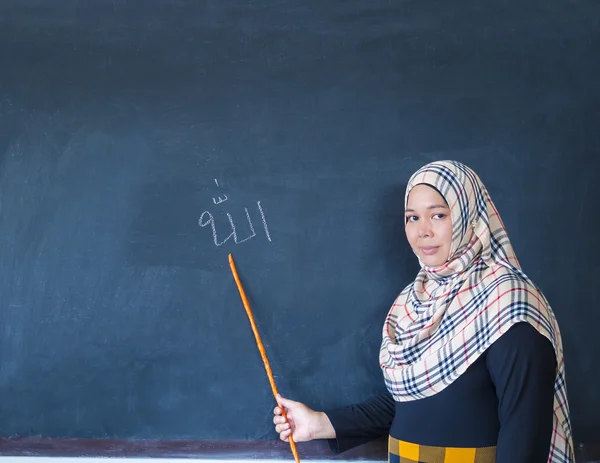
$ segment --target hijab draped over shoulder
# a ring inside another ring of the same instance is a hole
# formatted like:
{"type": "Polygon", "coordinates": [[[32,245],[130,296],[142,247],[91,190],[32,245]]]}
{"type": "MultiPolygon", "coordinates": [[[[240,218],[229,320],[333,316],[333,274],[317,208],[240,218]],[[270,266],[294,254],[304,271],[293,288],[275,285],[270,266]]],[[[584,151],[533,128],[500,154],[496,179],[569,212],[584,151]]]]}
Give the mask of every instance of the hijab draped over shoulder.
{"type": "Polygon", "coordinates": [[[568,407],[562,342],[558,325],[551,307],[543,294],[521,269],[514,253],[505,227],[485,187],[477,175],[469,167],[454,161],[431,162],[419,170],[410,178],[405,194],[405,207],[411,190],[417,184],[425,184],[435,187],[445,199],[451,211],[452,229],[452,243],[448,261],[440,267],[428,267],[420,260],[421,268],[414,281],[400,293],[389,312],[384,325],[380,361],[387,388],[397,402],[410,401],[431,396],[443,390],[461,375],[490,346],[512,326],[520,322],[529,323],[552,343],[556,354],[557,364],[554,391],[554,422],[549,461],[554,463],[574,462],[572,435],[568,407]]]}

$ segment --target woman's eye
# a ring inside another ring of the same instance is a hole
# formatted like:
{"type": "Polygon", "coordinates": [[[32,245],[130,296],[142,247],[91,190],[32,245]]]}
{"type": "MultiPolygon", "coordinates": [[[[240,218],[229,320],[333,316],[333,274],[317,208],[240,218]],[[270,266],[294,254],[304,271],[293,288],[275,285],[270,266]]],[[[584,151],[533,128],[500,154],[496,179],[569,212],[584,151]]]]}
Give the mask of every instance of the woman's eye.
{"type": "Polygon", "coordinates": [[[436,214],[435,213],[434,218],[438,219],[442,219],[446,217],[446,214],[440,213],[441,214],[436,214]]]}
{"type": "Polygon", "coordinates": [[[407,216],[406,219],[407,222],[415,222],[417,219],[417,217],[415,216],[407,216]]]}

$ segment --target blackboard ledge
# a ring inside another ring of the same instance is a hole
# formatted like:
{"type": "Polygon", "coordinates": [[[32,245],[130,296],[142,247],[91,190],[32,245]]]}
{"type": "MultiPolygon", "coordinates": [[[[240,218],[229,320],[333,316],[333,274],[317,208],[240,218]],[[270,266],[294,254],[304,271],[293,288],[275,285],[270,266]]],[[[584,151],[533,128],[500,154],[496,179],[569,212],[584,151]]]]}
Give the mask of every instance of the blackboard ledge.
{"type": "MultiPolygon", "coordinates": [[[[84,463],[89,460],[107,458],[112,462],[131,460],[158,459],[167,463],[186,460],[201,460],[206,462],[251,460],[255,463],[265,462],[274,463],[294,461],[288,444],[277,440],[248,441],[244,440],[162,440],[140,439],[125,440],[117,439],[18,437],[0,437],[0,463],[16,463],[41,462],[47,459],[55,461],[57,457],[65,459],[77,458],[77,463],[84,463]]],[[[350,461],[365,463],[387,462],[387,438],[381,438],[337,455],[333,453],[326,441],[316,441],[297,444],[301,461],[321,462],[350,461]]],[[[585,444],[581,443],[576,446],[576,462],[581,463],[600,463],[600,444],[585,444]]]]}
{"type": "MultiPolygon", "coordinates": [[[[77,457],[122,459],[139,458],[220,460],[245,460],[294,461],[288,444],[277,440],[248,441],[242,440],[149,440],[145,439],[133,440],[72,438],[14,437],[0,437],[0,456],[23,457],[77,457]]],[[[382,438],[360,446],[338,455],[331,451],[326,441],[316,441],[296,444],[301,461],[307,460],[316,461],[351,461],[372,462],[387,461],[387,441],[382,438]]]]}

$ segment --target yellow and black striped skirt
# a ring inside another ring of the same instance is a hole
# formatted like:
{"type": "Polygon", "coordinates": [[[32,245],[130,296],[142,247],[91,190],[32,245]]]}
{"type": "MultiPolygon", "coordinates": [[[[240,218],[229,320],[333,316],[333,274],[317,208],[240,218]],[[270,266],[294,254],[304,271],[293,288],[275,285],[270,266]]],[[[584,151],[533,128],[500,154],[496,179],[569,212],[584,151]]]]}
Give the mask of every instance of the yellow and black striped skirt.
{"type": "Polygon", "coordinates": [[[496,447],[470,448],[434,447],[410,443],[398,440],[390,436],[388,443],[388,463],[495,463],[496,447]]]}

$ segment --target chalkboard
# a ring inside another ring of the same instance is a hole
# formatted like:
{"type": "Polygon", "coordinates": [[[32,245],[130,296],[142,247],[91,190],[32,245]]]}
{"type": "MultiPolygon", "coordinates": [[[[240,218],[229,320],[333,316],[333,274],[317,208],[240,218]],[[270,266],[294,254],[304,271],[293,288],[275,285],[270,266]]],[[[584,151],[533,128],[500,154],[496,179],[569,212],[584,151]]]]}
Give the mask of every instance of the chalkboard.
{"type": "Polygon", "coordinates": [[[270,418],[275,402],[226,258],[233,253],[281,393],[320,409],[350,404],[385,390],[377,359],[383,320],[396,294],[413,279],[418,267],[403,233],[403,192],[409,175],[428,161],[453,158],[469,165],[482,177],[502,215],[523,268],[545,292],[558,317],[564,339],[569,394],[576,441],[592,441],[600,435],[597,281],[600,277],[596,177],[600,168],[600,2],[554,2],[290,1],[79,1],[4,0],[0,8],[0,435],[62,438],[275,440],[270,418]]]}

